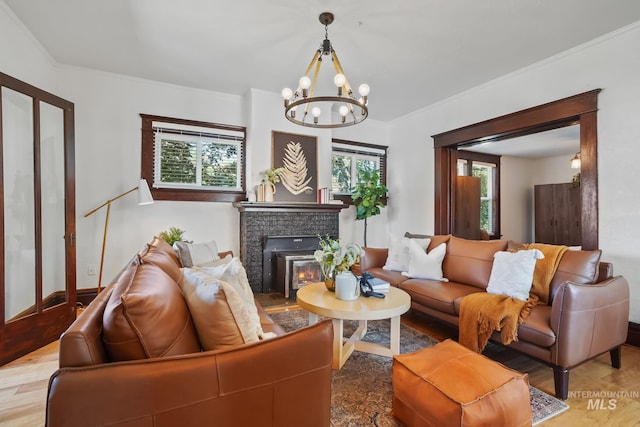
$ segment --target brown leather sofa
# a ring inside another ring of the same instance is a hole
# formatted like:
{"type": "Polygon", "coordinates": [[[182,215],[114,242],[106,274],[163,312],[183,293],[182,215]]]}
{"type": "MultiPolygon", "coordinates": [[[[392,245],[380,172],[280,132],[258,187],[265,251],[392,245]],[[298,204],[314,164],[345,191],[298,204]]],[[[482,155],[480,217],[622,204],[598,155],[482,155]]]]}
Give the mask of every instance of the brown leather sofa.
{"type": "MultiPolygon", "coordinates": [[[[554,369],[555,391],[556,397],[566,400],[568,395],[569,369],[606,352],[610,352],[612,365],[619,369],[621,364],[621,347],[627,336],[629,310],[629,289],[627,281],[622,276],[613,276],[613,268],[610,263],[600,262],[601,251],[579,251],[569,250],[563,256],[551,283],[548,305],[537,305],[518,330],[518,339],[508,346],[550,366],[554,369]]],[[[383,269],[389,251],[385,248],[365,248],[360,260],[360,268],[410,293],[413,309],[453,326],[458,327],[461,298],[471,293],[484,291],[488,284],[495,252],[502,251],[516,244],[506,241],[473,241],[448,236],[433,236],[427,251],[446,241],[447,248],[442,267],[444,276],[450,282],[408,278],[397,272],[383,269]]],[[[491,340],[498,343],[502,342],[499,333],[494,333],[491,340]]]]}
{"type": "MultiPolygon", "coordinates": [[[[84,426],[107,425],[132,427],[139,426],[194,426],[209,425],[232,426],[327,426],[330,422],[331,369],[333,332],[330,320],[286,334],[257,303],[263,331],[276,333],[278,337],[215,351],[193,351],[193,323],[187,313],[184,324],[166,350],[160,354],[138,358],[135,352],[151,352],[174,331],[163,322],[135,323],[138,334],[152,334],[140,342],[119,342],[115,351],[112,343],[105,344],[106,321],[105,313],[113,302],[112,296],[123,283],[137,291],[137,297],[145,297],[145,286],[178,278],[180,265],[175,254],[167,244],[156,239],[145,251],[135,257],[114,282],[105,288],[60,338],[60,367],[52,376],[49,383],[46,417],[47,426],[84,426]],[[113,361],[116,353],[129,355],[126,360],[113,361]]],[[[172,316],[181,316],[181,305],[169,295],[160,299],[172,316]]]]}

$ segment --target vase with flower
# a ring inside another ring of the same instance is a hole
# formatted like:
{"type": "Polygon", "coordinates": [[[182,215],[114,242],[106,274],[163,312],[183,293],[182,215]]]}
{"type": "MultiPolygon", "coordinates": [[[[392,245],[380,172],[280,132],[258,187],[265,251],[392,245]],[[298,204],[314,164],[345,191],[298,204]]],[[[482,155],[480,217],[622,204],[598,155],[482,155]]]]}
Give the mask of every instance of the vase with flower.
{"type": "Polygon", "coordinates": [[[264,201],[271,202],[274,200],[274,195],[276,191],[275,184],[279,183],[281,174],[284,172],[284,168],[280,167],[281,168],[272,168],[267,170],[263,173],[262,184],[262,191],[264,195],[264,201]]]}
{"type": "Polygon", "coordinates": [[[316,250],[314,254],[314,259],[320,264],[325,280],[325,285],[329,291],[335,291],[336,287],[336,280],[339,275],[343,275],[344,280],[352,280],[344,275],[351,276],[357,282],[356,276],[349,269],[356,263],[357,263],[362,252],[361,247],[354,243],[350,243],[343,246],[340,244],[339,239],[333,239],[328,236],[325,238],[319,238],[320,249],[316,250]]]}

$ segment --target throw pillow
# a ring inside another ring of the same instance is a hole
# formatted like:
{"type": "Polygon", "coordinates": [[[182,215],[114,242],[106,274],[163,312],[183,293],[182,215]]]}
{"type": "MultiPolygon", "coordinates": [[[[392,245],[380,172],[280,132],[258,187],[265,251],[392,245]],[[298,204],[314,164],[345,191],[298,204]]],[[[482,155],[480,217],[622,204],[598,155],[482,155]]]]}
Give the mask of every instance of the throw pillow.
{"type": "Polygon", "coordinates": [[[449,281],[443,276],[442,269],[442,264],[447,248],[446,243],[442,243],[433,249],[427,254],[420,244],[412,240],[409,243],[410,261],[408,270],[401,273],[403,275],[410,278],[428,279],[432,280],[449,281]]]}
{"type": "Polygon", "coordinates": [[[413,240],[421,246],[424,252],[429,245],[431,238],[416,238],[402,237],[400,238],[391,238],[386,262],[382,269],[393,271],[408,271],[410,259],[409,241],[413,240]]]}
{"type": "Polygon", "coordinates": [[[219,259],[217,245],[215,241],[211,241],[209,242],[196,244],[184,242],[174,242],[174,248],[177,253],[183,268],[184,267],[190,267],[205,264],[219,259]]]}
{"type": "Polygon", "coordinates": [[[251,288],[247,277],[245,268],[237,257],[233,257],[228,263],[212,267],[207,267],[199,266],[190,268],[191,271],[197,271],[215,280],[219,280],[225,282],[234,287],[239,296],[241,296],[249,314],[253,326],[258,336],[262,338],[264,334],[262,328],[252,289],[251,288]]]}
{"type": "Polygon", "coordinates": [[[529,293],[532,286],[534,270],[537,260],[544,258],[542,252],[536,249],[522,250],[515,252],[501,251],[494,253],[494,260],[488,285],[486,289],[488,293],[505,295],[525,301],[529,298],[529,293]]]}
{"type": "Polygon", "coordinates": [[[209,277],[200,271],[192,271],[188,269],[183,269],[184,279],[182,283],[183,292],[191,313],[201,345],[204,350],[217,350],[258,341],[259,339],[243,297],[238,293],[235,287],[223,281],[209,277]]]}

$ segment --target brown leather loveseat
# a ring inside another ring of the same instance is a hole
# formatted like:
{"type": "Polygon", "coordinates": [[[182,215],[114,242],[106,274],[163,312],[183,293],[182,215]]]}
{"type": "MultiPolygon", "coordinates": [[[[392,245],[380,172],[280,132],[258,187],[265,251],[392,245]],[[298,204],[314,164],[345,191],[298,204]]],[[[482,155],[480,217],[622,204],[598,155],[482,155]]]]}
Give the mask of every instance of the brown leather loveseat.
{"type": "Polygon", "coordinates": [[[116,280],[102,291],[62,336],[60,340],[60,367],[52,376],[49,383],[46,418],[47,426],[195,426],[208,425],[231,426],[327,426],[330,422],[331,369],[333,332],[331,322],[327,321],[286,334],[257,303],[262,329],[266,332],[274,332],[277,337],[212,351],[201,351],[193,322],[176,283],[181,274],[178,258],[170,246],[156,239],[126,267],[116,280]],[[111,318],[112,304],[122,298],[113,298],[123,287],[127,289],[128,304],[119,324],[111,318]]]}
{"type": "MultiPolygon", "coordinates": [[[[629,310],[629,289],[627,281],[622,276],[613,276],[612,264],[600,261],[601,251],[568,250],[562,257],[550,285],[549,304],[535,306],[530,314],[518,328],[518,341],[511,342],[510,347],[553,367],[555,384],[555,393],[558,398],[567,399],[568,393],[569,370],[583,362],[610,351],[612,365],[619,369],[621,362],[621,347],[627,336],[629,310]]],[[[448,236],[432,236],[427,252],[444,242],[447,246],[442,266],[443,275],[449,282],[409,278],[396,271],[383,270],[388,254],[388,248],[365,248],[360,260],[360,268],[410,293],[412,308],[448,324],[458,327],[461,300],[468,294],[485,291],[490,277],[494,254],[516,244],[506,241],[477,241],[448,236]]],[[[501,342],[499,333],[493,333],[492,341],[501,342]]]]}

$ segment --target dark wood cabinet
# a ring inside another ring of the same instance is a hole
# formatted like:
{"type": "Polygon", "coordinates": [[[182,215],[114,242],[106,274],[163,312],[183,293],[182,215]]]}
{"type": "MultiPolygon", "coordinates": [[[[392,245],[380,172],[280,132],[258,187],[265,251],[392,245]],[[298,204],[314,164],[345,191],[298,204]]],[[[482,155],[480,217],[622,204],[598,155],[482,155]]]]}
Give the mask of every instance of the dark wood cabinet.
{"type": "Polygon", "coordinates": [[[581,246],[581,194],[580,187],[569,183],[556,184],[538,185],[534,186],[535,222],[535,242],[541,243],[556,244],[571,246],[581,246]]]}
{"type": "Polygon", "coordinates": [[[481,239],[480,220],[480,178],[471,176],[458,176],[456,182],[456,191],[454,227],[454,235],[463,238],[477,240],[481,239]]]}

